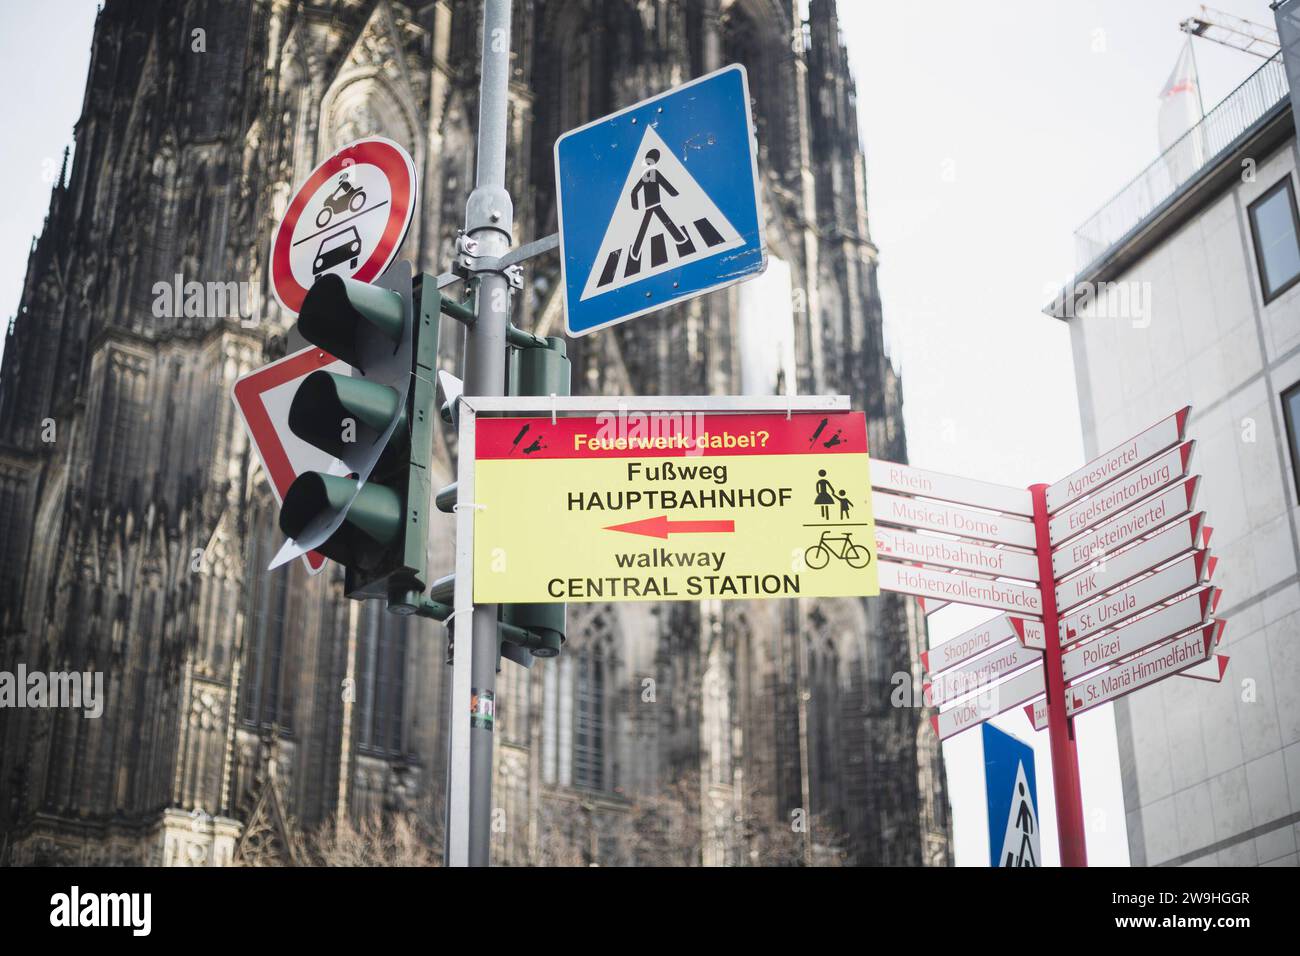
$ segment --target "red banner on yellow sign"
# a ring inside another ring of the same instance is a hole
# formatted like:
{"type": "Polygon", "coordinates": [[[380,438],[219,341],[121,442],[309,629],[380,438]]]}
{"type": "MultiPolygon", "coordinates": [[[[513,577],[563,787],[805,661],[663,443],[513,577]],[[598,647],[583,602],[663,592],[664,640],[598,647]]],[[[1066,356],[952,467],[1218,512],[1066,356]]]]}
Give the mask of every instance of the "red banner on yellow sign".
{"type": "Polygon", "coordinates": [[[610,414],[590,418],[481,418],[476,424],[474,601],[488,603],[637,601],[856,596],[877,595],[875,529],[872,515],[866,427],[863,413],[725,414],[691,413],[610,414]]]}

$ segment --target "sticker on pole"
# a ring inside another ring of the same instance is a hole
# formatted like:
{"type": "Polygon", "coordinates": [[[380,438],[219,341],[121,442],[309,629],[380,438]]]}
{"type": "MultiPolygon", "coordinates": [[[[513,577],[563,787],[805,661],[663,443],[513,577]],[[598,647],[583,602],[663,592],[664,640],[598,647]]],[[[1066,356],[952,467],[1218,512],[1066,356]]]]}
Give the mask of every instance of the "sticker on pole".
{"type": "Polygon", "coordinates": [[[555,145],[560,245],[568,334],[582,335],[762,273],[766,259],[747,80],[743,66],[733,65],[560,136],[555,145]]]}
{"type": "Polygon", "coordinates": [[[774,414],[640,414],[574,418],[496,418],[475,421],[474,601],[481,603],[534,603],[870,596],[878,594],[865,417],[861,412],[774,414]]]}
{"type": "Polygon", "coordinates": [[[296,190],[276,231],[272,247],[271,271],[273,290],[279,302],[290,312],[298,312],[309,288],[320,276],[331,273],[368,282],[383,274],[398,253],[418,204],[416,171],[412,158],[401,145],[383,137],[370,137],[347,144],[321,163],[296,190]]]}

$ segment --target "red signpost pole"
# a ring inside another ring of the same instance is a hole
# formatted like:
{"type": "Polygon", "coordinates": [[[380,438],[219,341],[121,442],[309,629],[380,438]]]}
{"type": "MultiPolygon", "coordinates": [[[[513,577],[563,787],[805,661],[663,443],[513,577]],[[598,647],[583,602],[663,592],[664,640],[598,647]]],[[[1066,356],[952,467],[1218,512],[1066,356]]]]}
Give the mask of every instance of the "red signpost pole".
{"type": "Polygon", "coordinates": [[[1047,484],[1037,484],[1030,487],[1033,502],[1046,648],[1042,660],[1048,708],[1048,725],[1061,866],[1087,866],[1085,833],[1079,769],[1073,722],[1067,716],[1059,627],[1048,524],[1047,484]]]}

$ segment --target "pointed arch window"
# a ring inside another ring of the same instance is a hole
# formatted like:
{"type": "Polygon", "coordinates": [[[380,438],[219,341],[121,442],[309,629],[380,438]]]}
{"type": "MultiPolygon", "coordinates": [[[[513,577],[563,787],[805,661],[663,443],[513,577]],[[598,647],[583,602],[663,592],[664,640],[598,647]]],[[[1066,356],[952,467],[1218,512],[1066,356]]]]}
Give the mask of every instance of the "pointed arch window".
{"type": "Polygon", "coordinates": [[[606,688],[606,656],[600,644],[595,642],[590,648],[579,652],[573,658],[574,674],[572,768],[573,785],[593,790],[604,790],[606,782],[604,769],[606,746],[605,698],[606,688]]]}
{"type": "MultiPolygon", "coordinates": [[[[254,573],[248,624],[249,630],[245,643],[246,663],[240,703],[240,718],[246,724],[257,727],[277,726],[282,730],[292,730],[293,689],[286,677],[285,659],[286,611],[288,605],[290,568],[282,568],[275,571],[254,573]]],[[[263,523],[257,541],[254,570],[267,567],[278,549],[274,524],[268,520],[263,523]]]]}
{"type": "Polygon", "coordinates": [[[760,147],[766,150],[773,170],[786,170],[787,112],[796,105],[790,97],[789,63],[793,61],[792,46],[794,38],[786,33],[786,27],[764,9],[764,5],[738,1],[729,7],[722,17],[723,63],[743,63],[747,69],[751,96],[754,102],[753,118],[760,147]]]}
{"type": "Polygon", "coordinates": [[[112,349],[100,406],[98,434],[96,440],[95,472],[107,500],[116,501],[125,496],[129,487],[128,476],[143,457],[143,442],[148,433],[148,413],[144,399],[146,380],[142,359],[112,349]]]}
{"type": "Polygon", "coordinates": [[[539,711],[542,727],[540,755],[542,780],[548,784],[592,790],[614,791],[619,787],[619,766],[610,749],[610,693],[614,686],[618,663],[613,651],[610,627],[611,609],[604,607],[595,613],[586,626],[574,628],[581,633],[566,648],[562,656],[542,672],[542,697],[539,711]]]}
{"type": "MultiPolygon", "coordinates": [[[[17,548],[26,540],[24,507],[27,497],[26,479],[22,472],[7,468],[0,471],[0,541],[5,542],[7,548],[17,548]]],[[[21,561],[4,561],[0,568],[0,607],[12,608],[16,617],[19,596],[20,568],[21,561]]],[[[4,627],[3,614],[0,612],[0,630],[4,627]]]]}

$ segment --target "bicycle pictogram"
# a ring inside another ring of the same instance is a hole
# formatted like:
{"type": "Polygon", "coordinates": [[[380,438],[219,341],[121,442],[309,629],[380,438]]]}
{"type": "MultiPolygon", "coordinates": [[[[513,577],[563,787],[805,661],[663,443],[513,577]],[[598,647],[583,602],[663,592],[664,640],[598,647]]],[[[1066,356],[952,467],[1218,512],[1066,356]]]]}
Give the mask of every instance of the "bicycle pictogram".
{"type": "Polygon", "coordinates": [[[817,570],[825,568],[830,562],[832,557],[845,561],[852,568],[859,569],[867,567],[872,558],[870,550],[865,545],[853,543],[850,531],[842,534],[833,534],[829,529],[822,531],[818,542],[805,551],[804,559],[808,567],[817,570]]]}

